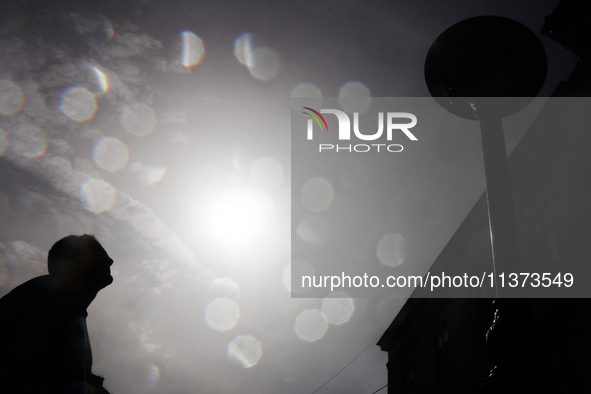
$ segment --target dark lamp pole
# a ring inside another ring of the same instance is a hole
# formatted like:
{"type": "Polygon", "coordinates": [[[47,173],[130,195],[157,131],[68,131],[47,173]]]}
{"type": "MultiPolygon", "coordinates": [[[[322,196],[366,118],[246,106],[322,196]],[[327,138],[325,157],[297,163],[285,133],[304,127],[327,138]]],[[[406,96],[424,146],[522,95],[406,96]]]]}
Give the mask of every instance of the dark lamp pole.
{"type": "MultiPolygon", "coordinates": [[[[492,251],[493,268],[496,273],[520,272],[518,241],[502,123],[502,119],[524,108],[539,92],[545,80],[547,64],[544,48],[535,34],[522,24],[507,18],[491,16],[479,16],[462,21],[445,30],[430,47],[425,64],[425,79],[431,94],[440,105],[453,114],[463,118],[480,121],[486,181],[486,192],[492,251]]],[[[489,359],[494,366],[489,378],[503,376],[498,371],[509,371],[517,369],[521,355],[519,346],[520,338],[516,331],[521,331],[524,323],[519,319],[524,306],[524,300],[504,300],[500,297],[520,296],[514,290],[507,294],[507,289],[495,289],[497,298],[494,303],[495,316],[487,335],[487,346],[489,359]]]]}

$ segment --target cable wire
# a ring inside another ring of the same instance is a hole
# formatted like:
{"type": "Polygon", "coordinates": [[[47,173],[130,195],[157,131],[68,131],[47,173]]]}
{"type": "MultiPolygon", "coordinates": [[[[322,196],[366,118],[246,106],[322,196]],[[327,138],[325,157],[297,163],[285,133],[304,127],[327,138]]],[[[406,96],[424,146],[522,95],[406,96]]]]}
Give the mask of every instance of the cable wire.
{"type": "Polygon", "coordinates": [[[322,385],[311,394],[314,394],[316,393],[327,384],[339,374],[352,363],[371,346],[377,342],[381,336],[380,334],[374,341],[373,341],[360,353],[342,368],[334,375],[322,385]]]}
{"type": "Polygon", "coordinates": [[[383,386],[376,391],[375,391],[371,394],[375,394],[377,393],[389,385],[387,384],[383,386]]]}

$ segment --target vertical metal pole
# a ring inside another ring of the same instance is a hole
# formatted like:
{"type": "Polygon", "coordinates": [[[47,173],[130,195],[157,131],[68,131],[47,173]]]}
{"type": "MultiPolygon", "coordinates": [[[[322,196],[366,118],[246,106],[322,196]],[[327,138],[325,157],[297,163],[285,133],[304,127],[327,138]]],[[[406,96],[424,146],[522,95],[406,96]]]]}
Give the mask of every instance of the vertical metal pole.
{"type": "MultiPolygon", "coordinates": [[[[527,300],[519,299],[507,299],[508,296],[518,298],[522,295],[522,289],[507,287],[507,277],[509,273],[517,273],[521,272],[515,214],[502,122],[502,118],[494,112],[493,102],[478,111],[480,122],[485,170],[487,203],[494,275],[498,279],[494,281],[496,298],[493,303],[494,315],[493,321],[487,333],[487,352],[489,360],[494,366],[489,375],[488,380],[517,373],[520,369],[519,364],[524,360],[526,349],[523,340],[528,321],[527,300]],[[501,272],[505,274],[505,287],[499,287],[498,276],[501,272]]],[[[507,390],[510,378],[504,382],[507,390]]]]}
{"type": "MultiPolygon", "coordinates": [[[[486,181],[486,190],[489,222],[493,260],[493,269],[497,278],[500,273],[520,272],[519,255],[519,250],[511,184],[508,167],[505,143],[502,124],[502,118],[489,111],[479,111],[486,181]]],[[[500,288],[495,289],[498,298],[500,288]]]]}

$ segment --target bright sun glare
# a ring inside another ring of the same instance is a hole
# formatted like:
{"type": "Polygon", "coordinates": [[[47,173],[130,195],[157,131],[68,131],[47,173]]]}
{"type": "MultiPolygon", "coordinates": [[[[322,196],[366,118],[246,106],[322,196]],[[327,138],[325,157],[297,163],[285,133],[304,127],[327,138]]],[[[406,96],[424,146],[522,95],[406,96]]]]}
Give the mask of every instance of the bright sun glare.
{"type": "Polygon", "coordinates": [[[262,225],[270,216],[273,210],[273,201],[267,194],[261,191],[251,191],[249,192],[237,193],[221,197],[212,202],[207,213],[207,227],[211,235],[216,241],[220,241],[225,244],[238,245],[245,245],[253,242],[262,225]]]}

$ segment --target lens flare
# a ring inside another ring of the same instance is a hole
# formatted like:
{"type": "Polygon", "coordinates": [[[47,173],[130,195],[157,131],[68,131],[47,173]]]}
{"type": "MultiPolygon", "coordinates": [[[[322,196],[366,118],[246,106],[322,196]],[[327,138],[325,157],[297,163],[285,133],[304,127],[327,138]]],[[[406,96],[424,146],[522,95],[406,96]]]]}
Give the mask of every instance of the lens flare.
{"type": "Polygon", "coordinates": [[[101,20],[103,27],[107,40],[107,42],[111,40],[114,35],[114,30],[111,21],[105,16],[99,13],[99,17],[101,20]]]}
{"type": "Polygon", "coordinates": [[[131,133],[138,136],[144,136],[152,133],[156,125],[156,116],[153,110],[146,104],[138,102],[134,102],[125,106],[122,111],[122,116],[121,121],[124,128],[131,133]]]}
{"type": "Polygon", "coordinates": [[[249,368],[257,364],[262,355],[262,350],[261,343],[255,338],[251,336],[238,336],[229,344],[227,352],[228,358],[238,361],[244,368],[249,368]]]}
{"type": "Polygon", "coordinates": [[[320,244],[326,242],[330,234],[330,229],[329,224],[324,218],[316,216],[308,216],[302,220],[298,226],[296,231],[298,235],[303,241],[314,244],[320,244]]]}
{"type": "Polygon", "coordinates": [[[228,298],[219,298],[214,300],[206,307],[205,320],[209,327],[220,332],[227,331],[235,326],[240,317],[240,310],[238,304],[234,301],[228,298]]]}
{"type": "Polygon", "coordinates": [[[292,291],[291,276],[291,263],[290,263],[285,267],[284,267],[282,275],[282,283],[289,293],[290,292],[292,291]]]}
{"type": "Polygon", "coordinates": [[[348,82],[340,89],[339,98],[339,103],[345,111],[351,113],[356,112],[361,113],[365,113],[368,109],[372,102],[370,90],[366,86],[359,82],[348,82]]]}
{"type": "Polygon", "coordinates": [[[106,94],[109,89],[109,85],[107,76],[101,69],[93,65],[87,64],[80,68],[80,69],[76,75],[75,80],[76,85],[85,89],[96,97],[100,97],[106,94]]]}
{"type": "Polygon", "coordinates": [[[322,338],[326,332],[328,328],[326,317],[317,309],[306,309],[296,317],[295,332],[300,339],[310,342],[316,341],[322,338]]]}
{"type": "Polygon", "coordinates": [[[95,145],[93,151],[93,159],[96,165],[102,168],[113,172],[118,171],[125,167],[129,159],[129,154],[127,146],[122,142],[116,138],[112,137],[102,137],[95,145]]]}
{"type": "Polygon", "coordinates": [[[404,263],[408,253],[408,243],[402,235],[398,234],[387,234],[379,241],[377,251],[377,257],[383,265],[394,267],[404,263]]]}
{"type": "Polygon", "coordinates": [[[142,182],[149,184],[153,184],[158,182],[163,179],[167,171],[167,168],[163,166],[151,166],[143,165],[136,173],[137,178],[142,182]]]}
{"type": "Polygon", "coordinates": [[[353,300],[345,292],[335,292],[323,300],[322,305],[322,313],[328,322],[336,325],[340,325],[350,320],[351,317],[354,311],[354,305],[353,300]]]}
{"type": "Polygon", "coordinates": [[[160,370],[156,365],[150,364],[150,365],[146,380],[148,391],[153,391],[156,387],[160,382],[161,377],[160,370]]]}
{"type": "MultiPolygon", "coordinates": [[[[309,100],[306,100],[307,106],[314,108],[321,108],[323,105],[323,96],[321,90],[315,85],[311,83],[300,83],[292,90],[291,95],[292,98],[306,98],[309,100]]],[[[301,108],[298,106],[292,106],[298,113],[301,113],[301,108]]]]}
{"type": "Polygon", "coordinates": [[[22,108],[24,104],[24,97],[22,89],[9,80],[5,79],[0,79],[0,113],[7,115],[11,115],[19,112],[22,108]]]}
{"type": "Polygon", "coordinates": [[[107,93],[109,89],[109,85],[108,80],[106,74],[99,69],[93,65],[92,69],[96,77],[98,85],[100,90],[99,91],[100,95],[103,95],[107,93]]]}
{"type": "Polygon", "coordinates": [[[97,104],[94,95],[84,88],[79,86],[73,87],[66,90],[62,96],[60,108],[63,113],[71,119],[81,122],[86,121],[94,117],[97,109],[97,104]]]}
{"type": "MultiPolygon", "coordinates": [[[[159,367],[151,363],[146,363],[141,361],[135,365],[132,371],[134,375],[132,375],[134,384],[139,391],[140,392],[150,392],[154,390],[159,385],[161,378],[161,373],[159,367]]],[[[87,393],[94,393],[94,391],[84,392],[87,393]]]]}
{"type": "Polygon", "coordinates": [[[234,46],[234,53],[239,62],[243,65],[248,67],[252,66],[252,35],[249,33],[245,33],[236,38],[234,46]]]}
{"type": "Polygon", "coordinates": [[[111,185],[100,179],[90,179],[80,184],[80,196],[82,204],[86,210],[96,213],[101,213],[110,210],[114,204],[115,200],[115,190],[111,185]]]}
{"type": "Polygon", "coordinates": [[[283,171],[282,167],[278,162],[271,158],[260,158],[252,165],[250,173],[250,179],[255,186],[265,191],[269,191],[277,188],[283,182],[283,171]]]}
{"type": "Polygon", "coordinates": [[[45,153],[48,143],[44,134],[38,127],[28,124],[20,124],[15,129],[10,141],[10,149],[20,155],[30,158],[36,158],[40,157],[45,153]]]}
{"type": "Polygon", "coordinates": [[[4,155],[8,149],[9,147],[9,139],[8,135],[4,130],[0,129],[0,157],[4,155]]]}
{"type": "Polygon", "coordinates": [[[333,189],[331,184],[323,178],[319,177],[308,179],[302,187],[300,196],[300,200],[307,209],[314,212],[320,212],[326,210],[331,204],[334,198],[333,189]]]}
{"type": "Polygon", "coordinates": [[[239,62],[247,67],[252,76],[260,80],[267,81],[275,77],[279,69],[280,65],[279,57],[277,55],[273,50],[267,47],[263,47],[253,48],[252,40],[253,40],[251,33],[244,33],[235,39],[234,48],[234,54],[239,62]]]}
{"type": "Polygon", "coordinates": [[[260,47],[252,51],[251,59],[251,63],[248,68],[252,76],[260,80],[267,81],[275,77],[279,69],[280,63],[279,58],[273,50],[267,47],[260,47]]]}
{"type": "Polygon", "coordinates": [[[185,31],[181,33],[182,41],[182,58],[181,62],[185,67],[189,68],[194,66],[200,63],[205,55],[205,51],[203,43],[201,39],[190,31],[185,31]]]}
{"type": "Polygon", "coordinates": [[[284,285],[293,293],[298,294],[302,294],[309,291],[311,289],[308,287],[304,287],[302,278],[305,276],[313,277],[315,273],[314,268],[308,263],[304,261],[298,260],[299,261],[294,261],[288,265],[284,271],[284,285]]]}

